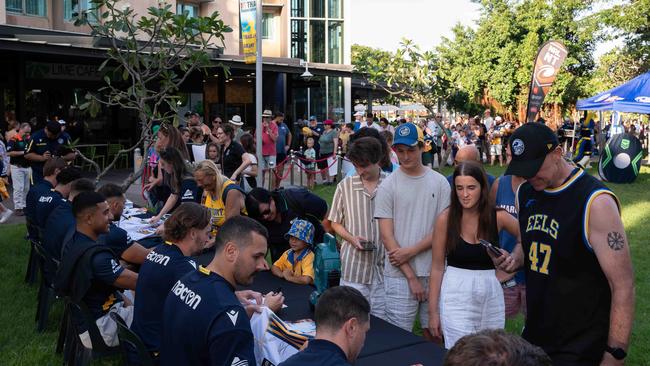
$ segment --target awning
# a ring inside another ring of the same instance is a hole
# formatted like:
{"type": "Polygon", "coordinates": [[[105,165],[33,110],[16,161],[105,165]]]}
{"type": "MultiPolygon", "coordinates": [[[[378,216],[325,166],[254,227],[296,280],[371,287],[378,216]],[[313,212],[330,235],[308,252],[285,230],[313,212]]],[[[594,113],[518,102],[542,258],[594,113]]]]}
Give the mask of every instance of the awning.
{"type": "MultiPolygon", "coordinates": [[[[106,40],[102,40],[82,33],[42,30],[11,26],[0,25],[0,51],[9,51],[39,54],[46,54],[67,56],[105,59],[109,44],[106,40]]],[[[263,62],[264,71],[268,71],[285,73],[302,74],[306,69],[300,65],[300,59],[290,58],[264,57],[263,62]]],[[[316,63],[308,63],[309,70],[313,75],[340,77],[352,77],[353,69],[351,65],[347,65],[316,63]]],[[[220,63],[233,68],[249,70],[255,70],[255,64],[245,64],[243,55],[223,55],[223,49],[214,47],[212,58],[216,66],[220,63]]]]}

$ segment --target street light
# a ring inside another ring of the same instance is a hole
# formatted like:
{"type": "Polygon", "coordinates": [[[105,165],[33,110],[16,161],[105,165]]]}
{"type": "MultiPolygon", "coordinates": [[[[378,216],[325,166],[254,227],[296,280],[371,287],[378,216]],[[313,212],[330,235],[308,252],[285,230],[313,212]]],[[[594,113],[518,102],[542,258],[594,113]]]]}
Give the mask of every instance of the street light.
{"type": "Polygon", "coordinates": [[[305,71],[299,76],[305,81],[308,82],[312,79],[314,75],[308,70],[308,63],[305,61],[301,59],[300,62],[300,66],[304,66],[305,67],[305,71]]]}

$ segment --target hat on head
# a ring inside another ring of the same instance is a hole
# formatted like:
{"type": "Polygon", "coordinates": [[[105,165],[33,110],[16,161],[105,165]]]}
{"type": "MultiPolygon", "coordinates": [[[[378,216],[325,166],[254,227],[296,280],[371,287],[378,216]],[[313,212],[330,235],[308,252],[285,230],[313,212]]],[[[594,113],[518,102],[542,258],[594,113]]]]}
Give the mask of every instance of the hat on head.
{"type": "Polygon", "coordinates": [[[66,121],[62,119],[58,120],[58,123],[63,126],[67,125],[66,124],[66,121]]]}
{"type": "Polygon", "coordinates": [[[497,116],[496,118],[495,116],[495,121],[500,121],[498,122],[502,121],[502,117],[501,116],[497,116]]]}
{"type": "Polygon", "coordinates": [[[526,123],[515,130],[510,138],[509,143],[512,154],[512,159],[505,173],[507,175],[513,175],[528,178],[535,176],[544,162],[547,154],[554,150],[559,143],[557,136],[550,128],[543,124],[537,123],[526,123]]]}
{"type": "Polygon", "coordinates": [[[59,122],[51,120],[47,122],[46,127],[46,128],[50,133],[55,134],[59,134],[61,131],[61,124],[59,124],[59,122]]]}
{"type": "Polygon", "coordinates": [[[314,115],[310,116],[309,118],[310,122],[312,120],[317,120],[316,116],[314,115]]]}
{"type": "Polygon", "coordinates": [[[393,146],[398,145],[416,146],[418,142],[423,142],[424,138],[423,134],[414,124],[410,123],[405,123],[397,127],[395,131],[394,137],[393,146]]]}
{"type": "Polygon", "coordinates": [[[328,119],[324,121],[323,124],[326,125],[330,125],[330,126],[334,124],[332,120],[328,119]]]}
{"type": "Polygon", "coordinates": [[[306,126],[302,128],[302,134],[305,136],[312,136],[312,130],[308,127],[306,126]]]}
{"type": "Polygon", "coordinates": [[[356,117],[363,117],[364,115],[364,113],[360,111],[356,111],[358,112],[355,112],[353,116],[356,117]]]}
{"type": "Polygon", "coordinates": [[[232,120],[231,118],[228,122],[231,124],[238,126],[242,126],[244,123],[239,115],[233,115],[232,120]]]}
{"type": "Polygon", "coordinates": [[[270,117],[268,118],[272,117],[273,114],[272,113],[270,110],[264,110],[262,114],[262,117],[270,117]]]}
{"type": "Polygon", "coordinates": [[[313,243],[314,233],[315,229],[313,224],[306,220],[299,219],[295,219],[292,224],[291,228],[285,235],[285,239],[289,239],[289,237],[294,237],[305,242],[310,245],[314,244],[313,243]]]}

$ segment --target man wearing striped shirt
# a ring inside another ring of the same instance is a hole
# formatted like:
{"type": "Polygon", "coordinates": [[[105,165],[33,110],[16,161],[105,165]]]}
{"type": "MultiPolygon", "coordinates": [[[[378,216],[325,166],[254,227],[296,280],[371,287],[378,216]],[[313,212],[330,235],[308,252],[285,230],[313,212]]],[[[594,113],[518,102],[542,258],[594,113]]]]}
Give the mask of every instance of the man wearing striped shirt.
{"type": "Polygon", "coordinates": [[[348,149],[347,157],[352,163],[356,169],[356,175],[345,178],[337,187],[328,219],[331,220],[333,229],[343,240],[341,248],[341,286],[349,286],[359,290],[371,305],[371,314],[384,319],[385,295],[383,280],[384,254],[384,247],[380,241],[379,230],[374,214],[374,199],[377,188],[386,176],[379,166],[382,148],[378,140],[371,137],[362,137],[353,142],[348,149]]]}

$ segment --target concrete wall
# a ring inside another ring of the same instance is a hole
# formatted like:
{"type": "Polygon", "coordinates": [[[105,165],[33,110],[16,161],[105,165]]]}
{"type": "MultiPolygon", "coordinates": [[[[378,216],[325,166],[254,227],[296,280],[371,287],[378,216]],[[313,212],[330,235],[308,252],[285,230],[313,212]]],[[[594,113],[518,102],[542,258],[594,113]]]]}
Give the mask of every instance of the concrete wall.
{"type": "Polygon", "coordinates": [[[0,0],[0,24],[6,24],[6,5],[5,1],[7,0],[0,0]]]}
{"type": "Polygon", "coordinates": [[[231,55],[238,55],[242,53],[242,50],[239,36],[240,32],[239,21],[239,1],[235,0],[218,0],[216,1],[208,2],[201,4],[201,15],[206,16],[211,14],[215,11],[219,11],[220,17],[224,22],[224,23],[232,28],[232,32],[225,35],[224,45],[225,47],[224,53],[231,55]]]}
{"type": "MultiPolygon", "coordinates": [[[[47,17],[25,16],[6,12],[6,0],[0,0],[0,24],[8,24],[29,27],[86,33],[91,31],[89,27],[75,27],[73,23],[63,19],[63,0],[47,0],[47,17]]],[[[285,57],[289,54],[288,34],[289,0],[264,0],[263,7],[265,13],[273,13],[275,17],[274,25],[275,27],[273,39],[264,40],[262,46],[264,56],[275,57],[285,57]]],[[[206,2],[198,3],[201,16],[207,16],[218,10],[222,20],[234,30],[230,33],[225,34],[224,45],[225,49],[224,53],[230,55],[242,55],[242,49],[240,37],[239,16],[239,0],[214,0],[206,2]]],[[[147,14],[147,7],[158,5],[158,0],[121,0],[117,5],[130,6],[139,15],[147,14]]],[[[172,10],[175,11],[178,0],[165,0],[172,5],[172,10]]],[[[192,4],[192,0],[184,2],[192,4]]]]}

